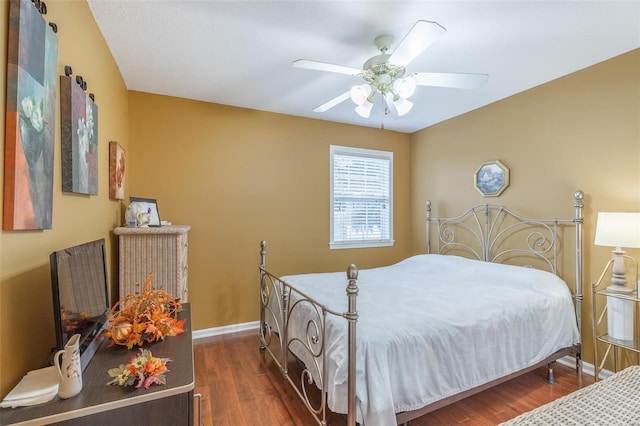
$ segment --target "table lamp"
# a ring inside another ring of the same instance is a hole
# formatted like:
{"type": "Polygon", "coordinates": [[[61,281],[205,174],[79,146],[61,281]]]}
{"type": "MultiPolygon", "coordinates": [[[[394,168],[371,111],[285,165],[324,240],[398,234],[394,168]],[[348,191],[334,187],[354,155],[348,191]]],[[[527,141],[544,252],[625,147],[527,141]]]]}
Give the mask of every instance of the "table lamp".
{"type": "MultiPolygon", "coordinates": [[[[638,288],[635,282],[631,287],[627,286],[626,272],[623,247],[640,248],[640,213],[599,212],[596,225],[595,245],[615,247],[612,251],[611,284],[606,290],[613,293],[630,294],[638,288]]],[[[634,337],[634,302],[616,297],[608,297],[607,303],[608,321],[608,334],[613,338],[631,341],[634,337]]]]}
{"type": "Polygon", "coordinates": [[[613,257],[611,284],[608,288],[609,291],[616,292],[630,293],[635,289],[635,282],[632,288],[626,286],[627,281],[625,272],[624,257],[625,252],[621,247],[640,248],[640,213],[623,213],[601,212],[598,214],[595,241],[595,245],[615,247],[612,251],[613,257]]]}

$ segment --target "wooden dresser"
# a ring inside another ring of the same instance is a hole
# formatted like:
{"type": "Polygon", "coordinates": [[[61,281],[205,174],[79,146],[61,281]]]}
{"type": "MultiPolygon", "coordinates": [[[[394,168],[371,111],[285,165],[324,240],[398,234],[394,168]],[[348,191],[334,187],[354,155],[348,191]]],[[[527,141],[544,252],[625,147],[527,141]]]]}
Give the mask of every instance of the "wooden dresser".
{"type": "Polygon", "coordinates": [[[114,229],[114,233],[119,236],[119,297],[121,298],[129,294],[140,292],[148,274],[153,273],[153,287],[157,289],[163,289],[182,302],[188,302],[188,264],[187,260],[188,244],[188,232],[191,227],[187,225],[168,226],[144,228],[130,227],[119,227],[114,229]]]}
{"type": "Polygon", "coordinates": [[[138,353],[138,349],[129,350],[123,346],[108,346],[110,342],[105,339],[83,373],[83,389],[78,395],[69,399],[61,399],[56,396],[52,401],[37,406],[0,409],[0,424],[5,425],[100,425],[174,425],[192,426],[194,418],[194,397],[193,390],[195,385],[192,342],[190,304],[184,304],[179,319],[186,319],[185,332],[175,337],[167,337],[162,341],[144,345],[155,357],[170,358],[165,385],[151,385],[149,389],[106,385],[111,379],[107,371],[129,361],[133,355],[138,353]]]}

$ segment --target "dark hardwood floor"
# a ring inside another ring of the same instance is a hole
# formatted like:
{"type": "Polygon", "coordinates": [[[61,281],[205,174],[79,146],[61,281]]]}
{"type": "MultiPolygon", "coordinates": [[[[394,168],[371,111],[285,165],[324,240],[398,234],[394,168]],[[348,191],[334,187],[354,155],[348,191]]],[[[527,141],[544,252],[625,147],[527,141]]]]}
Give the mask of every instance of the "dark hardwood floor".
{"type": "MultiPolygon", "coordinates": [[[[315,425],[315,421],[274,365],[259,349],[257,331],[251,331],[207,338],[194,341],[194,351],[196,383],[194,392],[202,395],[202,424],[220,426],[292,426],[315,425]]],[[[410,426],[453,425],[457,424],[472,425],[495,425],[574,391],[593,382],[593,378],[586,375],[581,379],[573,369],[556,363],[554,369],[557,385],[548,385],[543,380],[547,368],[537,370],[409,422],[410,426]]],[[[329,425],[346,425],[346,416],[331,413],[328,419],[329,425]]],[[[300,371],[293,367],[290,374],[296,378],[300,371]]]]}

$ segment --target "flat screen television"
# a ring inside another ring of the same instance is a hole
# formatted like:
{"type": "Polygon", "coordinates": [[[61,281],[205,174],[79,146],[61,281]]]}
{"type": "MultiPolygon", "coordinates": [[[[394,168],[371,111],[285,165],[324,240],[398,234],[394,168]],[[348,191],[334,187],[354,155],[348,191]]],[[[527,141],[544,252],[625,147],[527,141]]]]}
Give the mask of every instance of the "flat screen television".
{"type": "Polygon", "coordinates": [[[108,283],[107,279],[105,249],[105,240],[101,239],[53,252],[50,256],[51,277],[56,341],[56,347],[54,352],[63,348],[70,338],[75,334],[81,334],[79,345],[82,370],[84,370],[103,341],[102,333],[109,311],[108,283]]]}

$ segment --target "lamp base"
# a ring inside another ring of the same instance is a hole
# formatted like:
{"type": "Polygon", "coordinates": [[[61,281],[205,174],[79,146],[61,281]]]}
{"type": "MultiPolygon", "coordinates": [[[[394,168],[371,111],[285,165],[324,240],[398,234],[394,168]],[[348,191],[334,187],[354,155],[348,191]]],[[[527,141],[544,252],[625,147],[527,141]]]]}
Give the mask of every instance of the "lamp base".
{"type": "Polygon", "coordinates": [[[614,297],[609,297],[607,302],[608,306],[607,310],[608,316],[608,333],[611,338],[622,340],[634,340],[634,314],[635,302],[614,297]]]}

